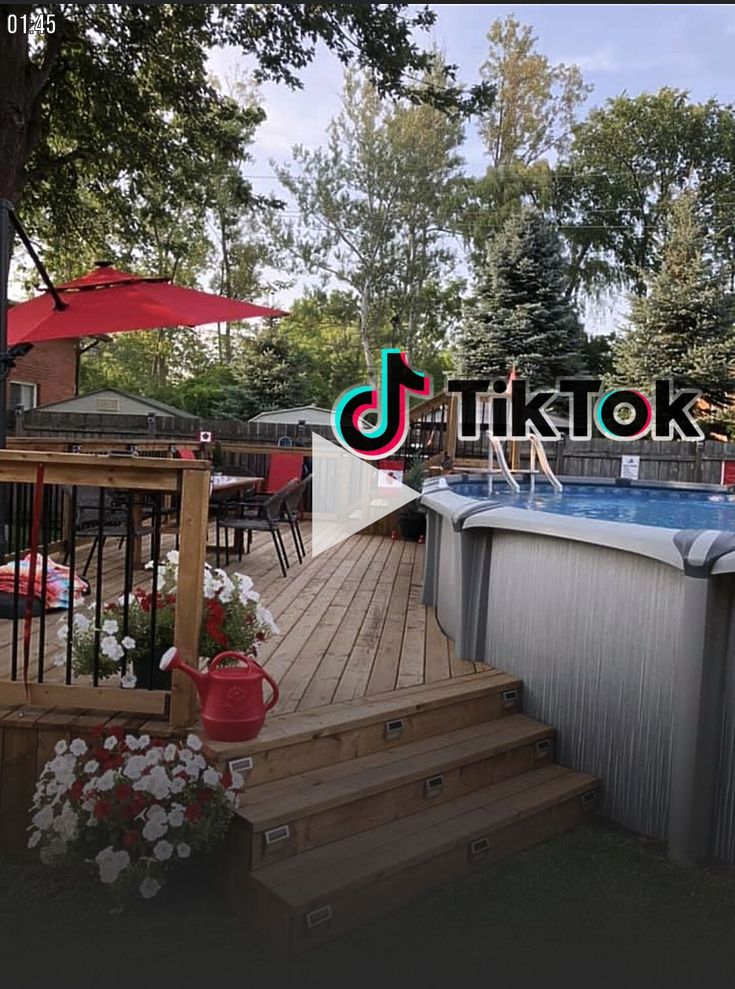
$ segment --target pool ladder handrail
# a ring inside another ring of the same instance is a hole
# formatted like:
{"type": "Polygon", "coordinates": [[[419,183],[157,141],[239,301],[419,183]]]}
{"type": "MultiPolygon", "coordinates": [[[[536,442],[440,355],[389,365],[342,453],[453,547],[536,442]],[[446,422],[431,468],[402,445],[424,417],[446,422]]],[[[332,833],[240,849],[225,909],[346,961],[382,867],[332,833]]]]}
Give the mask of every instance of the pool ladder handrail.
{"type": "Polygon", "coordinates": [[[529,437],[530,449],[530,489],[532,493],[535,489],[536,459],[537,458],[542,471],[555,491],[560,494],[563,490],[563,485],[553,471],[549,463],[546,452],[539,438],[532,433],[529,437]]]}
{"type": "Polygon", "coordinates": [[[493,477],[495,473],[501,473],[504,479],[512,491],[516,493],[520,493],[520,486],[513,475],[507,463],[502,447],[501,441],[497,437],[489,436],[488,477],[489,493],[492,494],[493,477]],[[497,471],[493,465],[493,454],[497,460],[498,468],[497,471]]]}

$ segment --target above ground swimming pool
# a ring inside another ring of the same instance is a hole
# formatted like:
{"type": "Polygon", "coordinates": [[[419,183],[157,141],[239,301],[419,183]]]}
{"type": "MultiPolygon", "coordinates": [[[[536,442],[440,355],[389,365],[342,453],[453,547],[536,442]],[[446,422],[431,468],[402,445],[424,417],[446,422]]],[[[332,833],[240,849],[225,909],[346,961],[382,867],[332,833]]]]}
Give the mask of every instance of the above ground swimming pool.
{"type": "Polygon", "coordinates": [[[710,855],[735,863],[735,494],[719,488],[561,478],[564,490],[558,494],[546,483],[516,494],[495,477],[490,491],[487,475],[458,475],[429,480],[421,497],[428,521],[423,598],[462,658],[490,663],[524,679],[524,711],[556,727],[558,760],[602,778],[604,812],[625,826],[667,840],[678,861],[693,861],[710,855]]]}
{"type": "Polygon", "coordinates": [[[558,494],[548,483],[540,482],[533,493],[527,489],[517,493],[512,492],[505,483],[493,479],[492,492],[486,478],[478,478],[451,486],[456,494],[476,500],[494,500],[502,506],[575,517],[675,529],[702,529],[735,531],[735,493],[702,489],[667,488],[608,484],[597,485],[568,483],[563,491],[558,494]]]}

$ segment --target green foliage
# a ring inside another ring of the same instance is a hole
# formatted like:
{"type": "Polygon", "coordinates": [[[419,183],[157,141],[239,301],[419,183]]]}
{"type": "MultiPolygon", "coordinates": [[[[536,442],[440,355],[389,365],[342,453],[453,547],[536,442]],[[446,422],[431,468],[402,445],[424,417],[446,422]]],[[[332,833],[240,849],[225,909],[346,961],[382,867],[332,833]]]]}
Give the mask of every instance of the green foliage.
{"type": "Polygon", "coordinates": [[[279,331],[288,342],[307,356],[308,366],[305,388],[309,401],[320,406],[330,408],[342,391],[360,381],[365,371],[360,346],[358,305],[354,296],[348,292],[315,290],[290,305],[290,315],[279,323],[279,331]]]}
{"type": "Polygon", "coordinates": [[[471,377],[507,374],[514,364],[519,375],[531,378],[535,384],[551,384],[558,375],[574,371],[579,367],[582,333],[577,314],[566,295],[566,269],[559,236],[553,225],[534,209],[527,207],[508,220],[489,248],[485,268],[479,275],[477,293],[468,308],[468,314],[460,341],[460,360],[464,374],[471,377]]]}
{"type": "Polygon", "coordinates": [[[237,383],[223,389],[222,395],[214,410],[217,417],[246,420],[260,412],[278,408],[298,406],[308,401],[306,386],[309,362],[308,355],[298,347],[290,342],[278,329],[268,327],[252,338],[243,341],[235,357],[233,368],[237,383]]]}
{"type": "MultiPolygon", "coordinates": [[[[345,81],[342,112],[330,123],[328,147],[314,150],[295,147],[292,168],[275,168],[279,178],[294,199],[300,214],[299,223],[284,223],[275,218],[272,233],[285,258],[295,261],[302,270],[335,280],[357,299],[359,339],[366,369],[372,377],[376,352],[388,342],[403,345],[412,356],[440,351],[447,336],[448,324],[433,317],[437,300],[446,303],[445,313],[452,309],[451,293],[458,295],[459,283],[451,277],[456,260],[446,244],[447,194],[458,178],[461,161],[456,152],[463,138],[460,122],[426,106],[415,106],[409,102],[387,105],[370,81],[348,74],[345,81]]],[[[447,76],[437,62],[423,84],[437,87],[447,76]]]]}
{"type": "Polygon", "coordinates": [[[649,389],[655,378],[673,376],[679,384],[700,389],[709,402],[722,403],[735,388],[735,297],[728,290],[722,274],[713,265],[707,253],[704,231],[697,215],[697,201],[694,193],[685,193],[670,207],[668,235],[660,249],[660,270],[646,278],[647,295],[633,297],[631,301],[630,328],[615,348],[613,374],[614,382],[649,389]]]}
{"type": "Polygon", "coordinates": [[[731,107],[712,101],[692,104],[686,92],[666,87],[655,93],[644,93],[634,97],[625,94],[608,100],[604,106],[592,110],[585,121],[576,126],[571,150],[558,167],[554,176],[558,217],[567,226],[572,252],[572,275],[575,283],[592,290],[613,285],[630,287],[640,295],[646,291],[646,273],[655,269],[659,261],[658,246],[671,204],[692,182],[696,184],[710,248],[720,257],[732,263],[734,231],[731,206],[735,189],[735,124],[731,107]]]}
{"type": "Polygon", "coordinates": [[[582,365],[581,369],[585,374],[596,377],[607,378],[612,374],[614,349],[618,339],[617,333],[613,332],[609,334],[586,335],[582,342],[582,365]]]}
{"type": "Polygon", "coordinates": [[[481,68],[482,77],[494,88],[495,96],[492,106],[481,118],[480,130],[492,168],[505,168],[518,164],[529,166],[553,154],[561,154],[568,146],[577,110],[593,88],[585,83],[577,65],[552,64],[548,58],[536,50],[537,39],[530,26],[521,24],[512,14],[493,23],[487,35],[489,46],[488,56],[481,68]]]}

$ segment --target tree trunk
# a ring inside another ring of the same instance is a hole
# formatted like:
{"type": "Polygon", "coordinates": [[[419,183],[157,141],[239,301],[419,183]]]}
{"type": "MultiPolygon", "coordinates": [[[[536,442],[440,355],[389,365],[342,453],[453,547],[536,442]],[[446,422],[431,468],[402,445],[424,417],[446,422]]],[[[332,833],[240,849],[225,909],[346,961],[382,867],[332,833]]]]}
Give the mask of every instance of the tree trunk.
{"type": "Polygon", "coordinates": [[[360,319],[359,326],[361,343],[365,360],[369,383],[375,383],[375,377],[373,357],[372,353],[370,335],[370,293],[368,287],[363,287],[360,300],[360,319]]]}
{"type": "MultiPolygon", "coordinates": [[[[0,30],[0,63],[2,70],[0,77],[0,198],[16,203],[22,184],[23,173],[30,142],[29,134],[32,116],[33,84],[28,54],[28,38],[20,29],[14,34],[10,34],[4,24],[0,30]]],[[[12,5],[3,8],[2,14],[4,21],[9,14],[23,15],[31,11],[33,5],[12,5]]]]}

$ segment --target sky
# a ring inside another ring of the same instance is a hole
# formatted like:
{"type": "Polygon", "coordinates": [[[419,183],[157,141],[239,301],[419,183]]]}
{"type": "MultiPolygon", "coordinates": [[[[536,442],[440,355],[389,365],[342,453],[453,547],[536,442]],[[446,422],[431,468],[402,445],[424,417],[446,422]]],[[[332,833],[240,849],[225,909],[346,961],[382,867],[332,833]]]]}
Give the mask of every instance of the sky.
{"type": "MultiPolygon", "coordinates": [[[[475,83],[486,52],[486,31],[494,19],[512,13],[535,29],[539,49],[554,62],[577,63],[593,89],[586,106],[593,107],[624,91],[633,95],[667,85],[688,90],[696,101],[715,97],[724,102],[735,102],[735,4],[557,5],[432,4],[439,17],[431,32],[421,32],[422,43],[437,45],[449,62],[457,65],[460,82],[475,83]]],[[[268,84],[261,88],[267,120],[257,131],[252,151],[254,159],[245,169],[256,192],[285,195],[273,173],[271,161],[288,162],[293,144],[316,147],[324,142],[328,122],[339,110],[342,67],[325,49],[302,77],[304,90],[293,91],[284,86],[268,84]]],[[[249,66],[233,51],[219,51],[212,58],[212,68],[220,77],[246,73],[249,66]]],[[[481,174],[486,166],[482,147],[471,123],[463,151],[469,174],[481,174]]],[[[612,329],[621,312],[618,301],[605,309],[589,314],[595,331],[612,329]]],[[[266,301],[286,307],[310,280],[306,279],[266,301]]]]}

